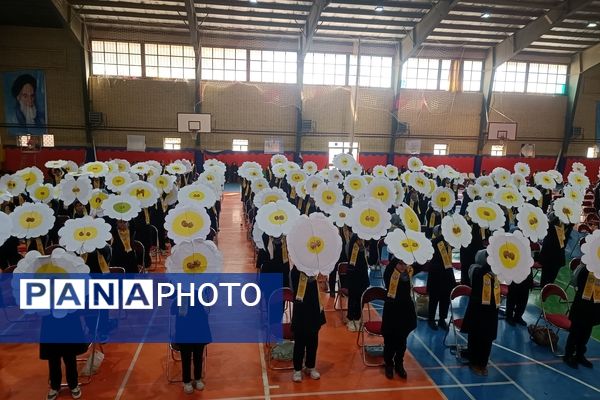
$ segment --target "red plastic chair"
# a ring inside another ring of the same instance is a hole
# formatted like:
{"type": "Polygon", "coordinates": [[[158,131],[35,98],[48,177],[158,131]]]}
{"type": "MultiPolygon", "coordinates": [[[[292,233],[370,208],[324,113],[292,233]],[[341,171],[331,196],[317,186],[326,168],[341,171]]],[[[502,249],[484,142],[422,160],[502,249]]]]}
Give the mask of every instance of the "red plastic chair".
{"type": "Polygon", "coordinates": [[[367,361],[366,354],[365,334],[372,336],[382,337],[382,320],[372,320],[372,314],[370,307],[370,303],[374,301],[385,301],[388,292],[383,288],[373,286],[366,289],[363,293],[361,299],[361,308],[363,316],[361,319],[361,325],[357,337],[357,345],[361,348],[362,359],[365,366],[379,366],[383,365],[383,361],[378,363],[371,363],[367,361]],[[364,311],[366,305],[367,309],[366,318],[364,311]]]}
{"type": "Polygon", "coordinates": [[[346,285],[349,265],[348,263],[343,262],[338,264],[337,269],[337,287],[336,296],[334,300],[334,309],[342,313],[347,310],[342,304],[342,299],[344,298],[348,299],[349,293],[348,289],[346,285]]]}
{"type": "MultiPolygon", "coordinates": [[[[275,296],[281,295],[284,306],[282,328],[282,339],[286,341],[293,341],[294,337],[291,327],[292,315],[293,310],[294,294],[292,288],[284,287],[273,292],[270,297],[267,306],[267,312],[268,320],[270,321],[270,317],[273,311],[272,308],[280,304],[273,304],[275,296]]],[[[293,365],[285,366],[276,366],[272,364],[272,352],[275,345],[272,340],[276,338],[271,329],[271,325],[269,325],[267,334],[266,349],[267,362],[270,369],[277,370],[288,370],[293,369],[293,365]]]]}
{"type": "Polygon", "coordinates": [[[583,214],[585,215],[592,214],[596,214],[596,209],[593,207],[584,207],[583,210],[583,214]]]}
{"type": "MultiPolygon", "coordinates": [[[[572,275],[581,263],[581,259],[579,258],[573,258],[569,263],[569,268],[571,272],[572,275]]],[[[569,282],[565,289],[565,292],[569,291],[568,290],[572,285],[571,281],[569,281],[569,282]]]]}
{"type": "Polygon", "coordinates": [[[449,345],[447,342],[447,338],[449,333],[449,329],[445,334],[443,342],[445,346],[451,349],[454,349],[456,358],[460,358],[461,348],[458,342],[458,332],[462,327],[464,320],[464,316],[460,317],[457,317],[455,307],[453,301],[459,298],[464,296],[470,298],[472,290],[470,286],[464,285],[457,285],[452,291],[450,295],[450,319],[449,323],[452,327],[454,335],[455,341],[453,345],[449,345]]]}
{"type": "Polygon", "coordinates": [[[547,284],[542,288],[540,296],[541,313],[535,324],[536,328],[542,318],[545,321],[549,340],[552,352],[556,354],[556,349],[555,349],[551,339],[550,331],[552,327],[556,328],[556,332],[557,336],[561,329],[564,330],[569,331],[571,326],[571,322],[568,316],[568,308],[566,313],[548,313],[545,307],[545,303],[551,296],[558,296],[560,300],[566,304],[568,304],[568,298],[566,293],[562,288],[555,284],[547,284]]]}
{"type": "Polygon", "coordinates": [[[585,223],[581,223],[577,228],[577,231],[580,233],[586,233],[590,234],[592,233],[592,229],[586,224],[585,223]]]}

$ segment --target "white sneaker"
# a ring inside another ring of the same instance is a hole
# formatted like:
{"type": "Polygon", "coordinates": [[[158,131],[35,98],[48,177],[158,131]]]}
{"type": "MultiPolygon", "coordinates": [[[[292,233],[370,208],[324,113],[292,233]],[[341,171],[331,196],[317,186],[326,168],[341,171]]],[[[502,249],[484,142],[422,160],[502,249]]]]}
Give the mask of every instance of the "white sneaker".
{"type": "Polygon", "coordinates": [[[196,390],[203,390],[205,386],[201,379],[194,381],[194,386],[196,390]]]}
{"type": "Polygon", "coordinates": [[[79,399],[82,395],[82,394],[81,390],[79,386],[75,387],[77,388],[71,389],[71,395],[73,399],[79,399]]]}
{"type": "Polygon", "coordinates": [[[354,320],[350,320],[346,323],[347,329],[351,332],[355,332],[357,331],[357,327],[354,320]]]}
{"type": "Polygon", "coordinates": [[[292,378],[293,382],[301,382],[302,380],[302,371],[294,371],[292,378]]]}
{"type": "Polygon", "coordinates": [[[50,389],[47,395],[47,400],[55,400],[58,396],[58,394],[59,392],[53,389],[50,389]]]}
{"type": "Polygon", "coordinates": [[[191,382],[187,383],[184,383],[183,386],[184,393],[188,394],[192,394],[194,392],[194,388],[191,382]]]}
{"type": "Polygon", "coordinates": [[[310,376],[311,379],[315,380],[319,380],[320,378],[320,373],[314,368],[306,368],[305,371],[306,374],[310,376]]]}

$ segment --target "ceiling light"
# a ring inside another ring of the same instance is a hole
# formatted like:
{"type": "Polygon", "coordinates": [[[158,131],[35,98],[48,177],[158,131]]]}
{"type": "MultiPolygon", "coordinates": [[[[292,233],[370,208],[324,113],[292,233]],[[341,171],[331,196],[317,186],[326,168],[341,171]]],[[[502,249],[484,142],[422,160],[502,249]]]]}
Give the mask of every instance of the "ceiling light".
{"type": "Polygon", "coordinates": [[[378,5],[375,7],[375,11],[378,12],[382,12],[384,11],[384,7],[382,5],[378,5]]]}
{"type": "Polygon", "coordinates": [[[481,14],[481,18],[486,19],[490,18],[491,17],[491,13],[487,12],[485,12],[481,14]]]}
{"type": "Polygon", "coordinates": [[[259,1],[255,0],[249,0],[251,4],[252,3],[256,3],[259,1]]]}
{"type": "Polygon", "coordinates": [[[587,28],[596,28],[598,25],[598,23],[596,22],[589,22],[587,26],[587,28]]]}

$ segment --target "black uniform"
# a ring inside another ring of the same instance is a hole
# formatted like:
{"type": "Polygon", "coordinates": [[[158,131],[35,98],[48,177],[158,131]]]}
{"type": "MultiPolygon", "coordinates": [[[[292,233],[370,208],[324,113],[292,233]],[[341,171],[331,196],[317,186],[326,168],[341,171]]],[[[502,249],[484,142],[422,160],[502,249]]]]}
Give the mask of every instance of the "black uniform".
{"type": "Polygon", "coordinates": [[[446,269],[439,247],[442,243],[446,248],[451,262],[452,252],[452,248],[446,241],[445,243],[443,236],[439,236],[432,241],[434,254],[430,264],[427,281],[427,289],[429,296],[429,309],[428,318],[431,322],[435,320],[436,312],[439,303],[439,319],[444,320],[447,318],[450,301],[450,294],[456,283],[452,266],[446,269]]]}
{"type": "Polygon", "coordinates": [[[368,272],[368,264],[366,250],[366,243],[353,234],[349,244],[349,265],[347,277],[348,281],[348,304],[347,319],[351,321],[356,321],[360,320],[362,315],[361,304],[361,298],[364,291],[368,288],[370,284],[368,272]],[[355,261],[351,258],[354,251],[355,245],[358,250],[355,261]]]}
{"type": "Polygon", "coordinates": [[[471,286],[469,275],[469,270],[471,266],[475,263],[475,256],[478,251],[485,248],[484,241],[481,234],[482,230],[477,224],[470,222],[472,235],[472,239],[470,244],[466,247],[461,247],[460,252],[461,274],[461,284],[467,285],[471,286]]]}
{"type": "Polygon", "coordinates": [[[544,239],[542,245],[539,255],[539,261],[542,266],[541,281],[541,285],[542,287],[549,283],[554,283],[559,271],[566,263],[565,252],[565,248],[573,226],[572,224],[566,225],[559,221],[558,217],[550,217],[548,233],[544,239]],[[561,246],[556,227],[562,227],[564,234],[564,239],[561,246]]]}

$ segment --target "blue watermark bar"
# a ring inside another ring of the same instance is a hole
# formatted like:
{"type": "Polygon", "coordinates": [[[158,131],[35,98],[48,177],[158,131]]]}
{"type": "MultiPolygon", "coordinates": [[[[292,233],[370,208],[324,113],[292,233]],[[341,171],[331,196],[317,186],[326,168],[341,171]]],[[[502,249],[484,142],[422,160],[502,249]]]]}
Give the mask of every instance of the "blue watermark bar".
{"type": "Polygon", "coordinates": [[[211,343],[254,343],[281,340],[284,304],[281,289],[283,278],[281,274],[228,273],[216,274],[154,274],[0,274],[0,320],[0,343],[88,343],[92,342],[133,343],[211,343]]]}

